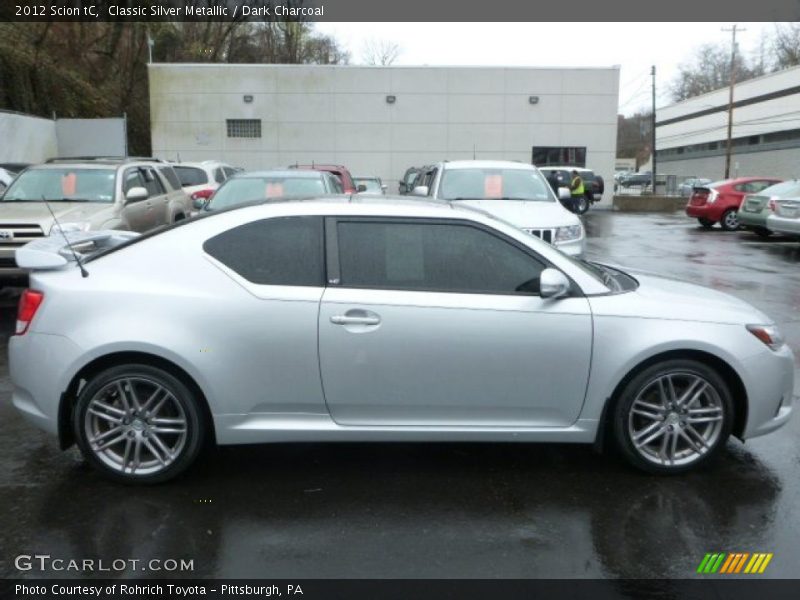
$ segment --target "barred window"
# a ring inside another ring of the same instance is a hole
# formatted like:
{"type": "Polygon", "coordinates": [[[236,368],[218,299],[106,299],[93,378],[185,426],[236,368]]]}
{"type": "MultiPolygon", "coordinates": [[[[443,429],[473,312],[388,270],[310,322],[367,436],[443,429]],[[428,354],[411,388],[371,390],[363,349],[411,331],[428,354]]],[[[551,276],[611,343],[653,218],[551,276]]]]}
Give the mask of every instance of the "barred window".
{"type": "Polygon", "coordinates": [[[227,131],[227,137],[232,138],[261,138],[261,119],[226,119],[227,131]]]}

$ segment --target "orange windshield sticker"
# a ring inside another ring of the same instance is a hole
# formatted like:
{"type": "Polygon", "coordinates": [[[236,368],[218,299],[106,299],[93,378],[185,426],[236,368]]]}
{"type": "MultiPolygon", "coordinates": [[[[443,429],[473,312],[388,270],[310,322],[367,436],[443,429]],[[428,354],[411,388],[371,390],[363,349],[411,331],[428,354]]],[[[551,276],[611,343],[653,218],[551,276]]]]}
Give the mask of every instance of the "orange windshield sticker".
{"type": "Polygon", "coordinates": [[[270,198],[279,197],[283,195],[283,187],[281,183],[267,183],[266,187],[265,196],[266,198],[270,198]]]}
{"type": "Polygon", "coordinates": [[[76,193],[76,173],[70,173],[63,176],[61,184],[63,196],[67,197],[70,196],[74,196],[76,193]]]}
{"type": "Polygon", "coordinates": [[[486,198],[498,198],[502,197],[502,175],[488,175],[485,177],[484,194],[486,198]]]}

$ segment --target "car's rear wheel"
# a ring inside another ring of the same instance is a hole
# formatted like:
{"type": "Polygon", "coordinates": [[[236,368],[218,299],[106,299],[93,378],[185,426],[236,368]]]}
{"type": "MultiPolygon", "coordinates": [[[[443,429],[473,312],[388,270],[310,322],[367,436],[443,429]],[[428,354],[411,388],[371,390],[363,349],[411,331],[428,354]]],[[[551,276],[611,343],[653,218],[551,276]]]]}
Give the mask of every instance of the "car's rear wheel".
{"type": "Polygon", "coordinates": [[[702,227],[706,229],[711,229],[713,226],[715,222],[704,218],[698,218],[697,220],[702,227]]]}
{"type": "Polygon", "coordinates": [[[739,225],[738,212],[734,209],[728,209],[723,215],[720,222],[722,228],[726,231],[733,231],[738,229],[739,225]]]}
{"type": "Polygon", "coordinates": [[[588,211],[589,207],[589,202],[585,196],[582,196],[575,201],[575,212],[580,215],[584,214],[588,211]]]}
{"type": "Polygon", "coordinates": [[[192,463],[201,448],[205,433],[196,395],[180,380],[160,368],[141,364],[130,364],[110,368],[92,377],[80,392],[74,413],[74,430],[82,453],[90,463],[111,478],[128,483],[158,483],[175,477],[192,463]]]}
{"type": "Polygon", "coordinates": [[[715,370],[698,361],[675,359],[653,365],[634,376],[621,393],[615,406],[613,421],[614,436],[621,452],[631,464],[647,472],[668,474],[684,472],[705,463],[721,451],[731,432],[733,420],[733,403],[731,394],[725,382],[715,370]]]}

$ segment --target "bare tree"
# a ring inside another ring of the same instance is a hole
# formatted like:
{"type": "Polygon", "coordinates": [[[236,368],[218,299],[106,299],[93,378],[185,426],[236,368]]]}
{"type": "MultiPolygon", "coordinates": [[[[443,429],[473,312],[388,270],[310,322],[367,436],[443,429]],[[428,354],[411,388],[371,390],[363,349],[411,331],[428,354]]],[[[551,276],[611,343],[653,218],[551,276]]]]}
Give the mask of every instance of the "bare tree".
{"type": "Polygon", "coordinates": [[[362,58],[364,63],[368,65],[388,66],[393,64],[402,52],[399,44],[386,40],[369,39],[364,42],[362,50],[362,58]]]}
{"type": "MultiPolygon", "coordinates": [[[[673,100],[679,101],[729,86],[731,69],[730,48],[729,44],[722,43],[718,44],[706,44],[698,48],[691,62],[680,65],[678,74],[670,86],[670,92],[673,100]]],[[[743,81],[764,74],[764,65],[755,60],[752,65],[740,52],[736,51],[736,81],[743,81]]]]}
{"type": "Polygon", "coordinates": [[[776,24],[774,30],[770,46],[773,62],[772,66],[773,70],[779,70],[793,66],[800,65],[800,23],[786,23],[784,24],[776,24]]]}

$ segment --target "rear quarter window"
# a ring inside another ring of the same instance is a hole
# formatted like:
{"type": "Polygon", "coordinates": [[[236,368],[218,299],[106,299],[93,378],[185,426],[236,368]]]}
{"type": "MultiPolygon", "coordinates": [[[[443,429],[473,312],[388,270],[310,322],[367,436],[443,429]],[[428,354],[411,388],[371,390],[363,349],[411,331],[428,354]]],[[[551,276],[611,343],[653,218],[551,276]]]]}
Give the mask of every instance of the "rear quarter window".
{"type": "Polygon", "coordinates": [[[205,252],[250,282],[263,285],[301,286],[324,287],[323,221],[321,217],[285,217],[261,220],[241,225],[210,238],[203,245],[205,252]]]}

